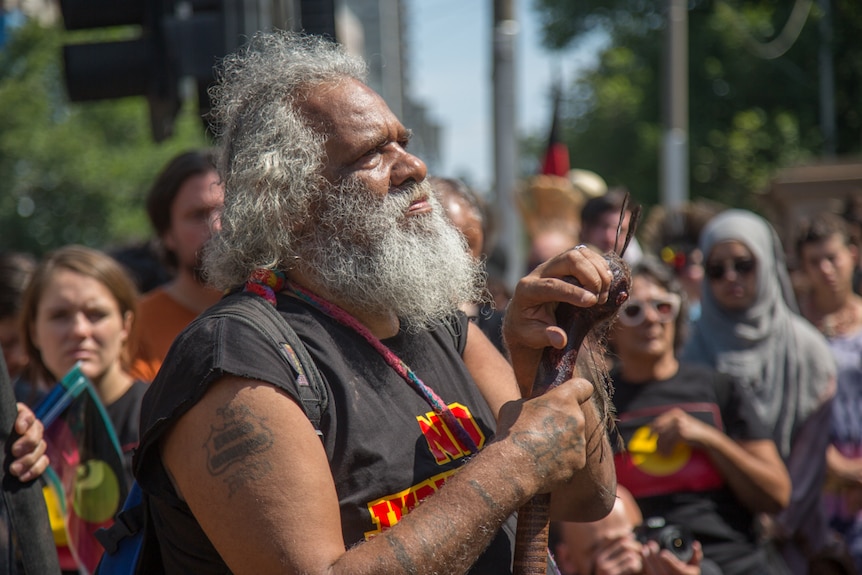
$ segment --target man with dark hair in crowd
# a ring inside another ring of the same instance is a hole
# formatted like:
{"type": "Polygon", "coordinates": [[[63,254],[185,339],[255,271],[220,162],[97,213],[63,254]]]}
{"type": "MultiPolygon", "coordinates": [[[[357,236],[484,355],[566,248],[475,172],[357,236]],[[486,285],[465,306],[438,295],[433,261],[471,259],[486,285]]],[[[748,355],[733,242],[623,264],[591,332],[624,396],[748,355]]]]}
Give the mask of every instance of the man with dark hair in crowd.
{"type": "Polygon", "coordinates": [[[461,235],[450,225],[426,178],[425,164],[406,150],[410,135],[378,95],[364,83],[364,64],[327,40],[282,32],[256,35],[242,51],[225,59],[222,78],[213,90],[215,118],[222,127],[220,168],[227,189],[221,230],[209,243],[205,263],[208,278],[219,288],[245,287],[196,319],[177,339],[145,399],[135,473],[147,499],[164,573],[351,574],[511,573],[513,512],[537,493],[551,493],[554,518],[585,521],[606,516],[614,502],[615,482],[603,412],[588,381],[575,377],[535,399],[526,400],[545,346],[564,347],[567,336],[554,320],[556,301],[583,307],[606,301],[612,277],[605,259],[588,249],[573,249],[544,264],[520,282],[507,311],[505,333],[512,366],[457,306],[477,297],[479,270],[461,235]],[[316,429],[301,406],[303,378],[292,371],[283,346],[271,344],[244,321],[219,313],[232,302],[271,305],[294,328],[324,380],[327,404],[316,429]],[[572,275],[579,285],[561,280],[572,275]]]}
{"type": "MultiPolygon", "coordinates": [[[[857,249],[862,249],[862,190],[856,190],[856,193],[848,196],[844,206],[843,217],[847,225],[847,229],[851,243],[857,247],[857,249]]],[[[862,295],[862,258],[857,258],[852,281],[853,289],[856,294],[862,295]]]]}
{"type": "Polygon", "coordinates": [[[800,312],[825,336],[835,358],[837,369],[837,392],[833,403],[830,434],[831,442],[826,454],[828,477],[824,499],[831,526],[841,533],[858,570],[862,571],[862,511],[859,503],[862,499],[862,369],[862,298],[852,290],[853,273],[859,259],[859,249],[853,242],[846,221],[836,214],[821,213],[802,225],[797,237],[796,255],[808,280],[808,292],[800,297],[800,312]]]}
{"type": "Polygon", "coordinates": [[[215,166],[213,152],[192,150],[174,157],[157,177],[147,197],[146,206],[151,223],[158,237],[165,264],[175,273],[172,280],[144,295],[139,304],[139,339],[132,371],[135,376],[146,381],[152,381],[176,335],[203,311],[220,298],[221,293],[206,285],[202,272],[201,250],[218,226],[218,216],[224,204],[224,191],[215,166]]]}
{"type": "MultiPolygon", "coordinates": [[[[581,242],[592,247],[601,253],[606,253],[615,249],[615,245],[621,250],[631,224],[632,214],[636,204],[626,188],[622,187],[610,188],[606,194],[589,199],[585,204],[581,212],[581,242]],[[624,213],[622,223],[620,223],[620,215],[624,213]]],[[[642,250],[636,239],[632,238],[623,258],[632,265],[641,259],[643,254],[642,250]]]]}

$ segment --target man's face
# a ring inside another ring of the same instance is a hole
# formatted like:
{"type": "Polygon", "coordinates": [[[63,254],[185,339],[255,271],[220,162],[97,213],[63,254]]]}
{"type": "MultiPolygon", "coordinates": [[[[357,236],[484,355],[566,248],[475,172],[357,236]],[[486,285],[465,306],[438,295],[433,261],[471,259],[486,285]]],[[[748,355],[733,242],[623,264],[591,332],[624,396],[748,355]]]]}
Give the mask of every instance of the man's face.
{"type": "Polygon", "coordinates": [[[316,209],[298,239],[296,269],[328,292],[329,297],[358,311],[379,314],[394,313],[410,326],[421,327],[454,311],[460,303],[475,300],[478,294],[479,266],[468,253],[465,240],[449,222],[425,177],[425,164],[404,150],[407,133],[379,96],[363,85],[352,80],[311,89],[304,110],[311,122],[327,134],[326,163],[323,174],[326,180],[314,202],[316,209]]]}
{"type": "Polygon", "coordinates": [[[809,278],[814,292],[825,296],[845,295],[852,290],[852,277],[858,254],[856,247],[845,243],[840,234],[835,234],[820,242],[804,244],[801,251],[801,260],[802,268],[809,278]]]}
{"type": "Polygon", "coordinates": [[[600,252],[605,253],[612,250],[616,244],[618,235],[617,232],[619,226],[619,246],[622,246],[627,234],[631,218],[631,212],[626,211],[621,227],[619,224],[620,220],[619,213],[609,211],[602,214],[596,223],[588,226],[584,226],[582,230],[582,238],[583,243],[589,244],[597,248],[600,252]]]}
{"type": "Polygon", "coordinates": [[[640,544],[633,535],[634,519],[638,515],[637,523],[640,523],[639,512],[630,511],[622,499],[618,498],[610,514],[601,520],[589,523],[561,523],[560,542],[557,547],[557,558],[561,571],[567,575],[573,574],[611,573],[615,575],[629,574],[634,575],[642,573],[643,569],[640,544]]]}
{"type": "Polygon", "coordinates": [[[224,190],[217,173],[214,171],[189,177],[181,186],[171,205],[171,224],[169,229],[162,234],[162,241],[165,247],[176,255],[179,272],[192,274],[199,282],[203,283],[200,274],[201,267],[200,256],[202,247],[210,238],[213,232],[220,230],[219,217],[224,204],[224,190]]]}
{"type": "MultiPolygon", "coordinates": [[[[426,166],[420,159],[405,151],[411,135],[398,120],[378,94],[360,82],[350,79],[339,82],[321,85],[309,91],[307,99],[302,105],[302,110],[327,136],[325,151],[327,156],[323,176],[334,184],[350,179],[360,182],[372,192],[381,197],[411,182],[422,182],[426,175],[426,166]]],[[[411,206],[411,213],[425,213],[429,209],[428,204],[420,201],[411,206]]]]}

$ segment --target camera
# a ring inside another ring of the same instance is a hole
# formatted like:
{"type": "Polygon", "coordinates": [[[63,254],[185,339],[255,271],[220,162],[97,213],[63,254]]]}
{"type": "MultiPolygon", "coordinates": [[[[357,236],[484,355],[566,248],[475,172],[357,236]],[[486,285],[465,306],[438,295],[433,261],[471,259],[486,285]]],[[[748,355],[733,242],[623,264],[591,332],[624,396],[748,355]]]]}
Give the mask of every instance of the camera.
{"type": "Polygon", "coordinates": [[[644,544],[650,541],[656,541],[661,549],[667,549],[683,562],[688,563],[693,555],[692,541],[693,537],[690,531],[684,527],[667,523],[663,517],[650,517],[634,529],[637,540],[644,544]]]}

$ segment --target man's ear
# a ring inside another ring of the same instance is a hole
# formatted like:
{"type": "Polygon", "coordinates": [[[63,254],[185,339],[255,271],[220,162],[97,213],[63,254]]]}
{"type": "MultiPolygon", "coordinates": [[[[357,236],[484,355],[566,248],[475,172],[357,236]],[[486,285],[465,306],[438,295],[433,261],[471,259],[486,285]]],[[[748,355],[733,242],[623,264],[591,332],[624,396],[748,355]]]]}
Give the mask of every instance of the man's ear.
{"type": "Polygon", "coordinates": [[[859,257],[860,252],[859,247],[852,243],[848,243],[848,249],[850,253],[854,266],[854,267],[858,267],[860,262],[859,257]]]}
{"type": "Polygon", "coordinates": [[[176,252],[176,243],[170,230],[167,230],[159,236],[159,240],[163,248],[171,252],[176,252]]]}

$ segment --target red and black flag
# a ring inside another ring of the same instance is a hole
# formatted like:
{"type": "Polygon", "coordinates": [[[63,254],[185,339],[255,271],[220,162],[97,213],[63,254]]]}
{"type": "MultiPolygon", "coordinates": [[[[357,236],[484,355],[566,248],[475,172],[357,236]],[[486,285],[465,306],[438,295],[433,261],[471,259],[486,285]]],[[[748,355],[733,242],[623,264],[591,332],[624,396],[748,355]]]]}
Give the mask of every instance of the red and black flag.
{"type": "Polygon", "coordinates": [[[560,109],[562,97],[562,89],[558,83],[554,88],[553,114],[550,133],[541,168],[541,174],[546,175],[553,175],[563,177],[567,177],[570,167],[570,161],[567,145],[561,140],[560,113],[560,109]]]}
{"type": "Polygon", "coordinates": [[[50,468],[45,475],[48,485],[45,490],[50,512],[53,512],[54,533],[62,567],[76,569],[83,574],[93,574],[104,550],[94,535],[97,529],[110,526],[127,495],[128,487],[123,465],[123,459],[114,428],[90,381],[76,365],[34,410],[45,426],[45,434],[50,461],[50,468]]]}

